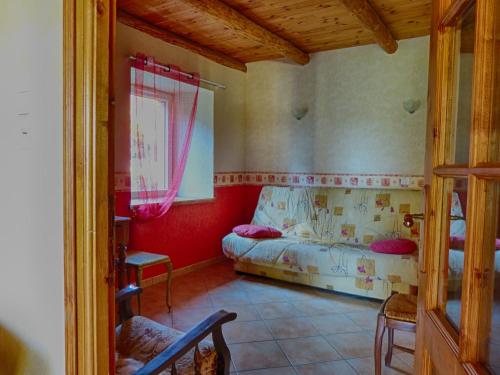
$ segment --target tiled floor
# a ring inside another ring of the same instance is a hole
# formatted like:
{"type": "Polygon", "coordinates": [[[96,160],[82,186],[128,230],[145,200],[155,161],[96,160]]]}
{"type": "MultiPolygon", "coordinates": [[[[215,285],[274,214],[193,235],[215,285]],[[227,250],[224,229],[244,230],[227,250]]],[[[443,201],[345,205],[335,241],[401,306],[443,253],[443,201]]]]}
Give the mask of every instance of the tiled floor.
{"type": "MultiPolygon", "coordinates": [[[[185,331],[214,311],[222,309],[238,313],[237,320],[224,326],[223,331],[230,348],[233,362],[232,373],[247,375],[374,375],[373,346],[376,317],[380,304],[374,301],[325,292],[310,288],[257,277],[238,275],[234,273],[230,262],[224,262],[175,278],[173,282],[173,311],[169,314],[165,306],[165,286],[161,284],[146,288],[143,295],[142,314],[169,326],[185,331]]],[[[384,368],[384,375],[403,374],[412,374],[413,356],[396,350],[392,368],[384,368]]],[[[396,342],[408,346],[414,346],[414,335],[396,333],[396,342]]]]}

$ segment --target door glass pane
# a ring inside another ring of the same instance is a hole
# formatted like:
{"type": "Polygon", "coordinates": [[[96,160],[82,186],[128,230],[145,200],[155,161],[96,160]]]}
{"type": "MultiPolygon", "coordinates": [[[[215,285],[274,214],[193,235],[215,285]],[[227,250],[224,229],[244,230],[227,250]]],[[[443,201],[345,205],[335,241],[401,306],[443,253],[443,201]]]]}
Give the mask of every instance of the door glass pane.
{"type": "Polygon", "coordinates": [[[455,129],[455,142],[454,159],[450,162],[453,164],[464,164],[468,163],[469,159],[470,131],[472,122],[472,100],[474,53],[475,21],[475,6],[464,17],[461,24],[460,39],[459,43],[460,47],[458,59],[458,73],[456,114],[455,129]]]}
{"type": "Polygon", "coordinates": [[[494,41],[494,48],[495,54],[494,58],[495,64],[491,67],[494,69],[493,74],[493,80],[492,84],[493,92],[492,94],[494,98],[493,109],[493,128],[490,132],[489,139],[488,161],[495,162],[500,162],[500,63],[499,65],[500,57],[500,7],[495,5],[495,12],[494,17],[496,25],[495,26],[495,32],[493,33],[494,41]]]}
{"type": "Polygon", "coordinates": [[[464,249],[466,230],[467,190],[467,179],[463,178],[457,178],[446,181],[450,191],[447,196],[449,204],[448,227],[449,234],[447,246],[446,269],[444,277],[441,278],[441,286],[444,312],[447,318],[457,330],[460,325],[461,310],[462,283],[464,267],[464,249]]]}
{"type": "Polygon", "coordinates": [[[493,374],[500,374],[500,181],[489,183],[486,191],[488,206],[485,215],[487,219],[485,227],[485,233],[488,254],[491,255],[491,262],[494,263],[494,270],[493,301],[492,305],[489,309],[491,312],[491,319],[487,347],[487,366],[493,374]]]}

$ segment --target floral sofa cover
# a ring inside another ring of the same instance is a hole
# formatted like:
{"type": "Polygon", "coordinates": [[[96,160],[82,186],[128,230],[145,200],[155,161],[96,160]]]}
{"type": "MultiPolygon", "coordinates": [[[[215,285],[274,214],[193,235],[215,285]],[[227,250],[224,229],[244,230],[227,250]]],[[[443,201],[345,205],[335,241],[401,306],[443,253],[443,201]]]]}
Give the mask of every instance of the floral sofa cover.
{"type": "Polygon", "coordinates": [[[371,251],[368,246],[373,241],[386,238],[409,238],[418,243],[420,238],[420,223],[418,222],[410,229],[402,225],[404,214],[421,212],[423,192],[414,190],[389,190],[301,187],[287,187],[265,186],[261,192],[252,223],[271,226],[281,230],[285,236],[277,239],[258,240],[240,237],[233,233],[226,236],[222,243],[224,254],[235,261],[235,270],[361,296],[384,299],[395,291],[411,293],[417,285],[417,254],[403,255],[380,254],[371,251]]]}

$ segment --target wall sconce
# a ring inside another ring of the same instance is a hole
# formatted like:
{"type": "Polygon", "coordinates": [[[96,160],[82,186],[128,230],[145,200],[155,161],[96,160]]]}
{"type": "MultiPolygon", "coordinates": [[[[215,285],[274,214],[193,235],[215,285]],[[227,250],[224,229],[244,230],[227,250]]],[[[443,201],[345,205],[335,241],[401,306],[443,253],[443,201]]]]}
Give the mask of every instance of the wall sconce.
{"type": "Polygon", "coordinates": [[[300,120],[305,117],[305,116],[308,112],[308,108],[306,107],[302,107],[300,108],[296,108],[292,111],[292,115],[296,120],[300,120]]]}
{"type": "Polygon", "coordinates": [[[405,214],[404,217],[403,222],[403,226],[409,228],[413,227],[414,223],[414,219],[423,220],[424,218],[424,214],[422,213],[420,214],[405,214]]]}
{"type": "Polygon", "coordinates": [[[415,113],[419,108],[421,104],[420,100],[416,99],[410,99],[412,98],[405,100],[403,103],[403,107],[405,110],[406,111],[411,114],[415,113]]]}

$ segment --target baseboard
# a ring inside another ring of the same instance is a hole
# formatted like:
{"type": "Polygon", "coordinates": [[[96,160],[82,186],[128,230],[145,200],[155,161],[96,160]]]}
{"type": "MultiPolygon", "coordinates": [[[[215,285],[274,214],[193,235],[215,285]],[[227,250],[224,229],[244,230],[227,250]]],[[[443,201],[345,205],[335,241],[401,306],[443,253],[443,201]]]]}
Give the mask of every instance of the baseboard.
{"type": "MultiPolygon", "coordinates": [[[[191,265],[173,270],[172,277],[174,278],[206,267],[215,264],[219,263],[227,259],[224,255],[218,257],[210,259],[195,263],[191,265]]],[[[142,287],[148,287],[159,283],[166,282],[167,278],[167,274],[166,272],[156,276],[142,280],[142,287]]]]}

